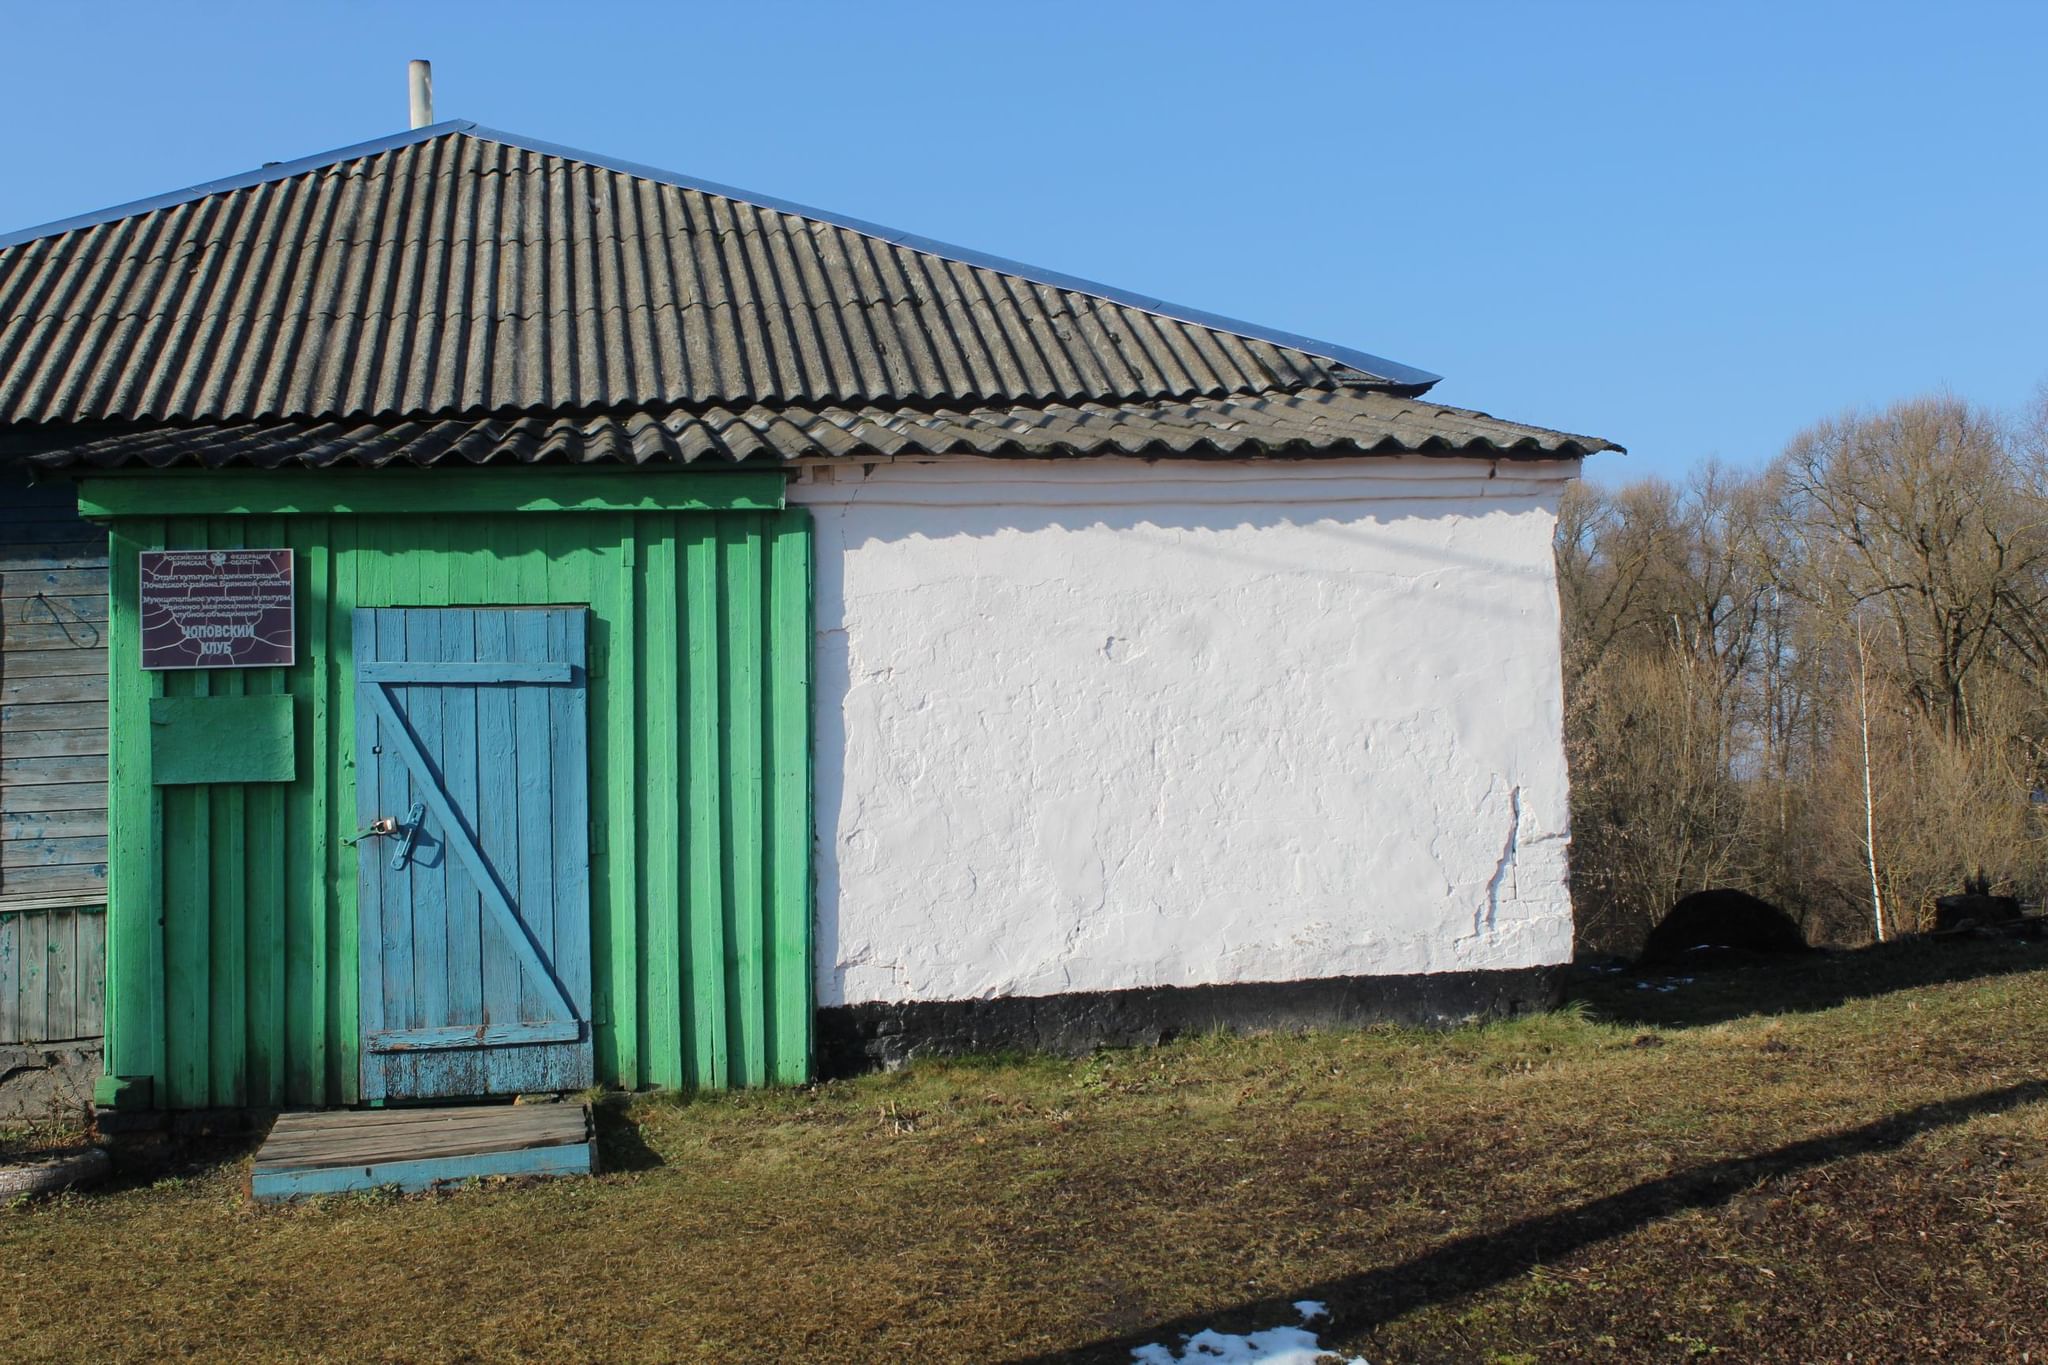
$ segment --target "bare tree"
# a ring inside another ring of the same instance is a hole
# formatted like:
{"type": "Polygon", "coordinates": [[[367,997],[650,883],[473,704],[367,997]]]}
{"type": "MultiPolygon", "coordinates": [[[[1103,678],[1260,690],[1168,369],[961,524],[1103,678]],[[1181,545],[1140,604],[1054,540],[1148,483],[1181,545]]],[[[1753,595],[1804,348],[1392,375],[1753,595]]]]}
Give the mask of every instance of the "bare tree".
{"type": "Polygon", "coordinates": [[[1935,898],[1978,871],[2022,896],[2048,890],[2048,831],[2034,797],[2048,782],[2048,384],[2032,408],[2010,421],[1942,396],[1824,422],[1801,434],[1766,472],[1745,476],[1709,464],[1680,486],[1650,480],[1614,491],[1575,487],[1559,516],[1559,577],[1566,632],[1567,738],[1574,779],[1574,894],[1586,946],[1629,948],[1678,895],[1717,885],[1755,890],[1807,916],[1810,932],[1839,939],[1884,938],[1920,927],[1935,898]]]}
{"type": "Polygon", "coordinates": [[[1883,622],[1890,636],[1894,663],[1912,700],[1956,738],[1968,727],[1971,679],[2003,650],[2032,667],[2048,661],[2048,489],[2040,463],[2009,441],[1998,420],[1955,399],[1939,398],[1905,402],[1873,417],[1853,416],[1823,422],[1796,437],[1778,466],[1806,550],[1803,574],[1795,570],[1788,585],[1834,612],[1868,610],[1883,622]]]}

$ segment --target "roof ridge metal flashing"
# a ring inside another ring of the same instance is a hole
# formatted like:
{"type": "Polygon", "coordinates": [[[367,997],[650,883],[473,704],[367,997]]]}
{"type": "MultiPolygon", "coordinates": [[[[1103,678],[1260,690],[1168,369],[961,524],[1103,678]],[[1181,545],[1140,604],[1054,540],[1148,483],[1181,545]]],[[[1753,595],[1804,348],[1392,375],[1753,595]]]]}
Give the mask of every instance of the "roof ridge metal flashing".
{"type": "Polygon", "coordinates": [[[1442,376],[1353,348],[1190,307],[848,216],[642,164],[486,127],[467,120],[452,120],[284,162],[174,191],[0,235],[0,250],[229,192],[285,179],[455,134],[727,200],[853,232],[896,246],[959,264],[1012,276],[1044,287],[1093,297],[1169,320],[1287,348],[1357,370],[1370,381],[1416,394],[1438,383],[1442,376]]]}

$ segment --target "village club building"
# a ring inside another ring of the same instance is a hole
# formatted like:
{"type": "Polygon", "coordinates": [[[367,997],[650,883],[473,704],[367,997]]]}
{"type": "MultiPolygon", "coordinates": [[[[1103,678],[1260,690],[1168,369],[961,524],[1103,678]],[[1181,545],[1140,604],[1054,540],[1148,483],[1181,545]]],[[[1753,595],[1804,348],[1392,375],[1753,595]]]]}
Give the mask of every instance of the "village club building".
{"type": "MultiPolygon", "coordinates": [[[[757,1086],[944,1048],[1137,1042],[1197,1027],[1465,1017],[1543,1004],[1571,947],[1557,603],[1551,543],[1557,497],[1597,441],[1431,404],[1430,373],[752,195],[460,123],[445,123],[0,239],[0,443],[106,535],[105,675],[106,825],[96,865],[88,796],[55,835],[47,796],[8,797],[68,769],[47,734],[92,731],[100,696],[48,629],[9,637],[1,898],[106,905],[104,1105],[139,1108],[323,1106],[605,1086],[757,1086]]],[[[7,605],[64,597],[61,555],[10,560],[7,605]]]]}

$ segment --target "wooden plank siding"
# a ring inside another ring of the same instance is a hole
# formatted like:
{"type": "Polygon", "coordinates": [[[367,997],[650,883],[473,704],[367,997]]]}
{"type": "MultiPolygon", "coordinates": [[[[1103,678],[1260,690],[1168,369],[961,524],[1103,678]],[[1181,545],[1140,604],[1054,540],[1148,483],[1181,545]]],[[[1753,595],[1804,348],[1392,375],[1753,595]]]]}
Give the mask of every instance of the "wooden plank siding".
{"type": "Polygon", "coordinates": [[[610,1085],[718,1088],[805,1080],[811,1063],[810,526],[805,510],[517,514],[116,517],[114,521],[113,830],[108,1073],[154,1078],[159,1106],[348,1104],[359,1100],[359,930],[355,853],[339,841],[355,831],[354,608],[581,604],[589,606],[589,812],[593,1021],[597,1079],[610,1085]],[[289,669],[144,673],[135,662],[136,550],[154,548],[293,548],[297,567],[299,662],[289,669]],[[297,780],[287,784],[151,786],[147,712],[152,696],[199,696],[210,690],[288,694],[296,703],[297,780]]]}
{"type": "Polygon", "coordinates": [[[108,541],[105,530],[78,518],[70,485],[30,485],[16,472],[0,472],[0,911],[65,902],[94,905],[104,900],[106,882],[107,626],[108,541]]]}
{"type": "Polygon", "coordinates": [[[94,1039],[103,1030],[106,915],[97,906],[0,911],[0,1045],[94,1039]]]}

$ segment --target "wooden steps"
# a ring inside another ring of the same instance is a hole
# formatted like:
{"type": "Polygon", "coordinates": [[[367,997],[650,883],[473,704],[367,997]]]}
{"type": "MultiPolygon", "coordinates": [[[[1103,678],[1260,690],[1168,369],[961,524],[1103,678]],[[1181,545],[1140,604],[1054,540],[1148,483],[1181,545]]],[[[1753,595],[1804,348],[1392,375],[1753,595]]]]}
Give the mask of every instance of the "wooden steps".
{"type": "Polygon", "coordinates": [[[250,1189],[257,1202],[279,1202],[302,1196],[393,1186],[409,1192],[480,1176],[558,1176],[591,1174],[596,1167],[589,1106],[556,1102],[552,1104],[290,1113],[280,1115],[256,1156],[250,1189]]]}

